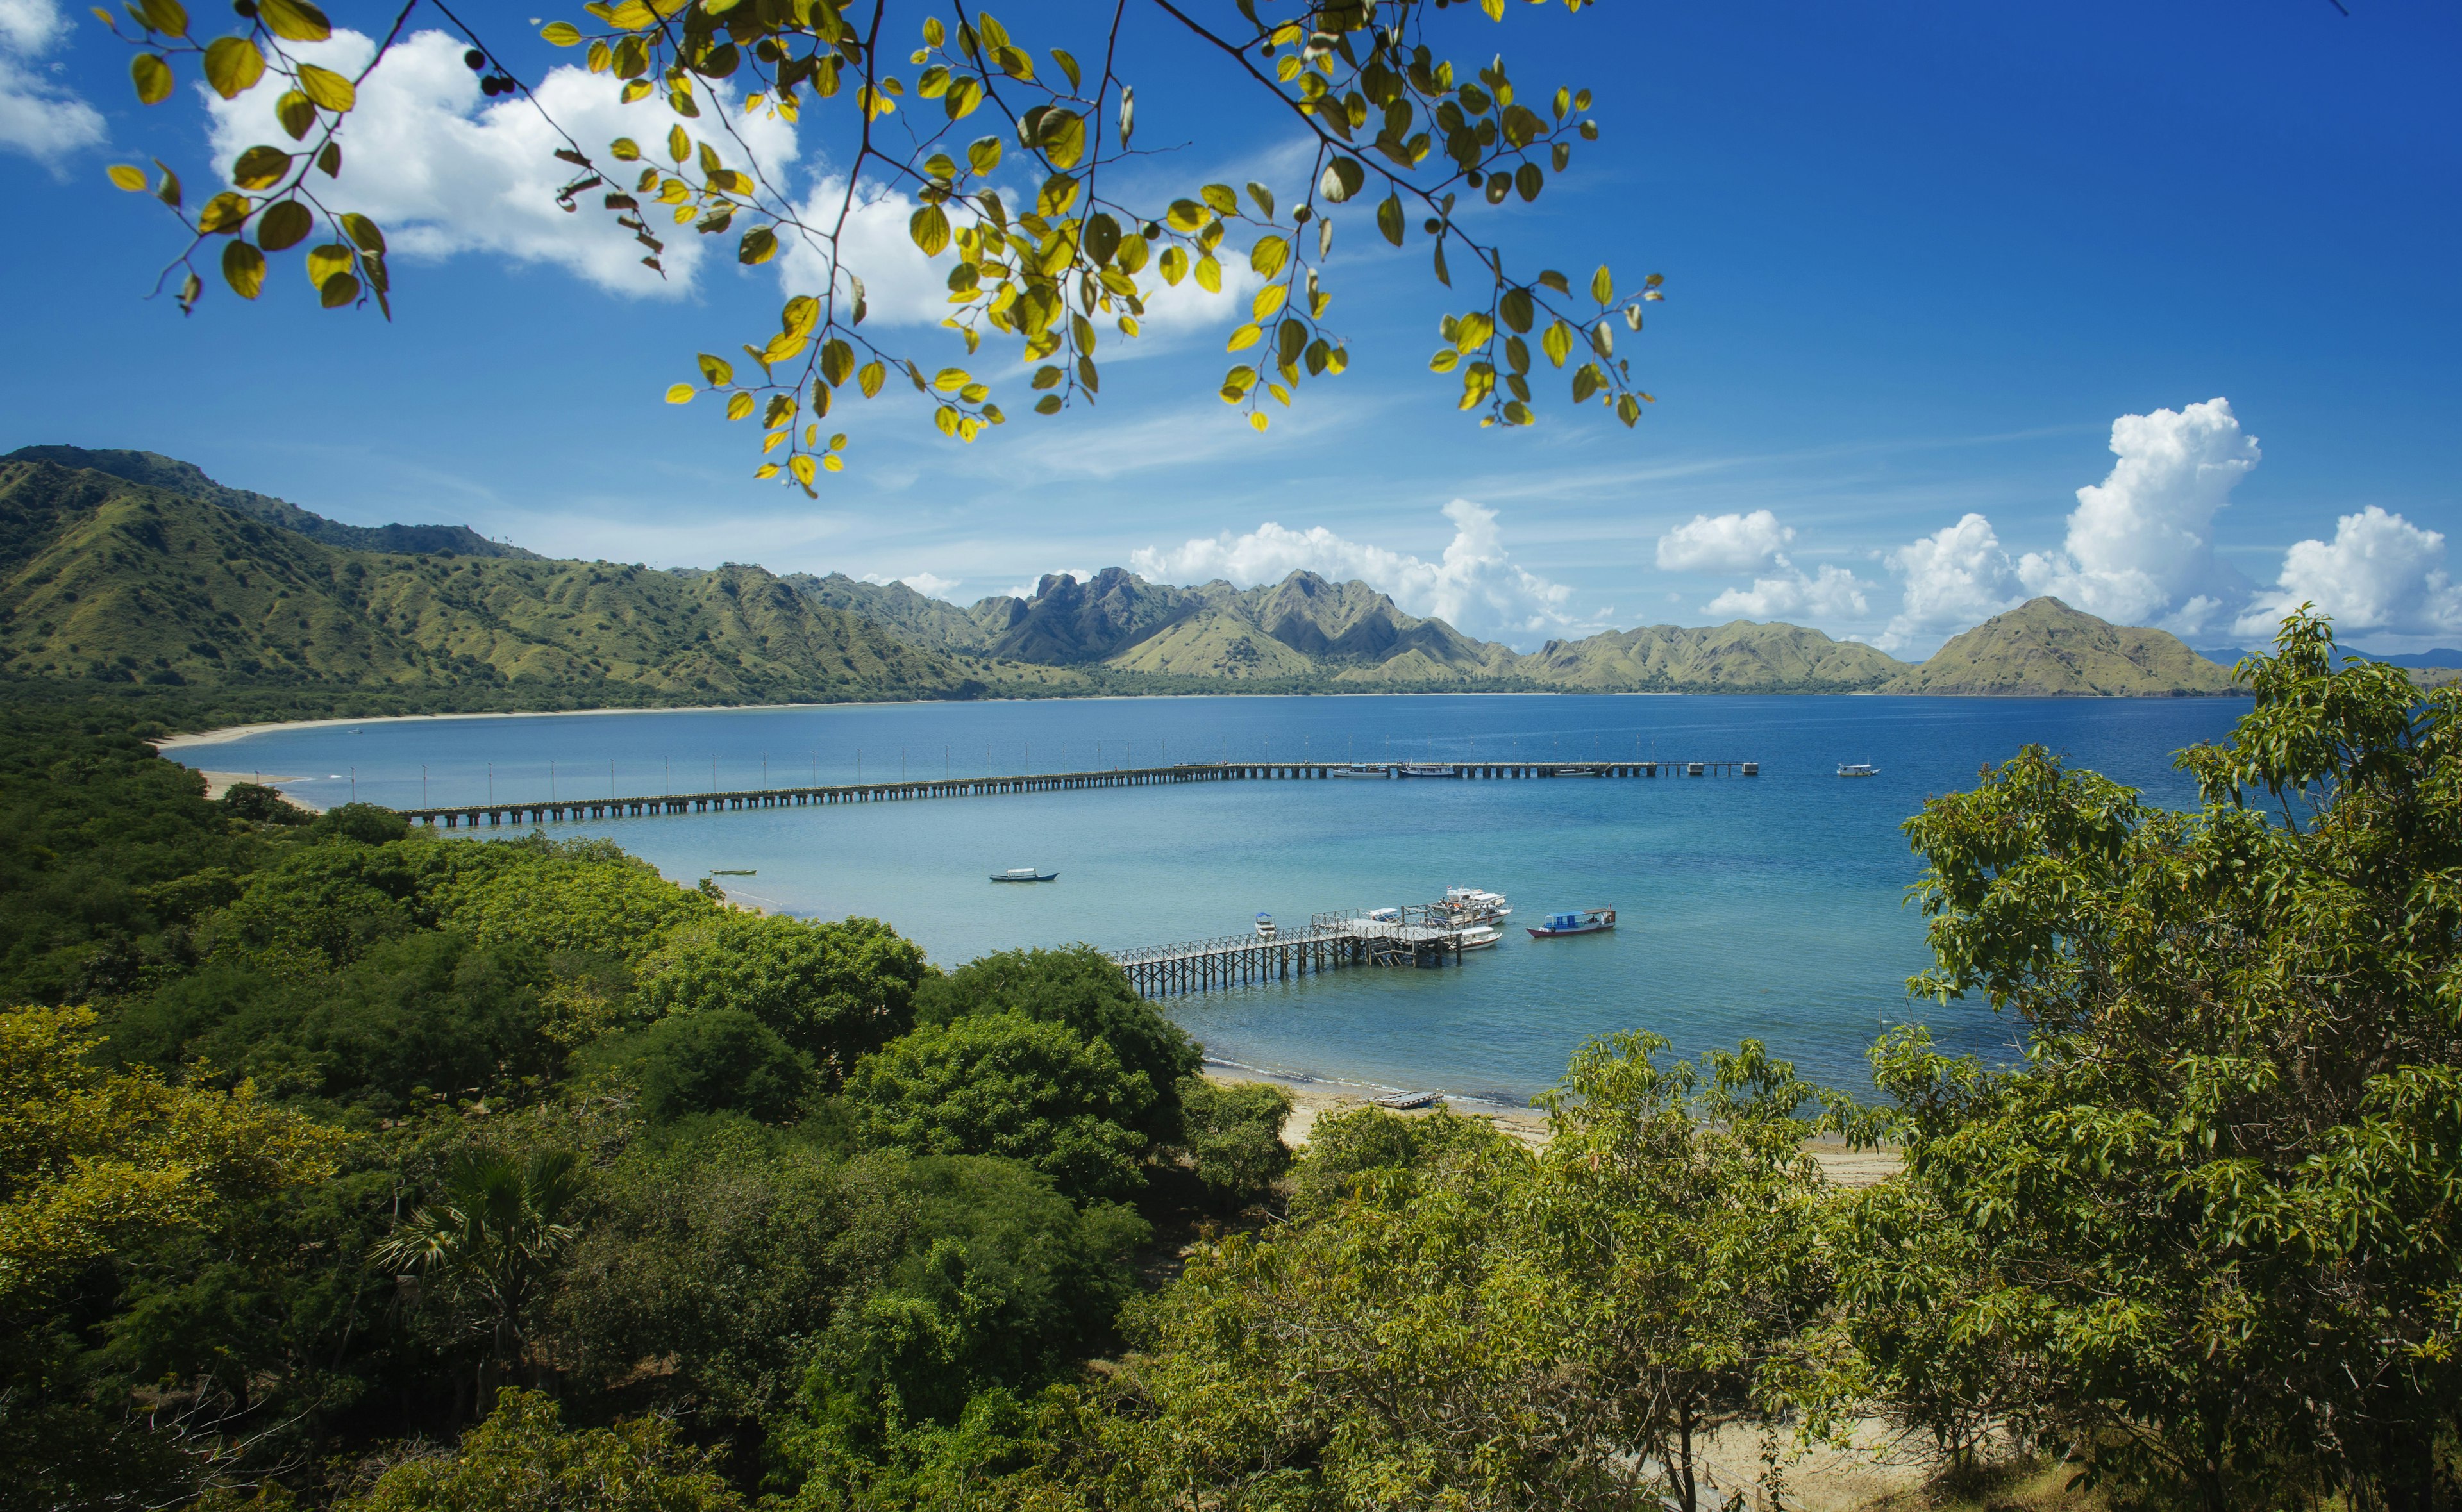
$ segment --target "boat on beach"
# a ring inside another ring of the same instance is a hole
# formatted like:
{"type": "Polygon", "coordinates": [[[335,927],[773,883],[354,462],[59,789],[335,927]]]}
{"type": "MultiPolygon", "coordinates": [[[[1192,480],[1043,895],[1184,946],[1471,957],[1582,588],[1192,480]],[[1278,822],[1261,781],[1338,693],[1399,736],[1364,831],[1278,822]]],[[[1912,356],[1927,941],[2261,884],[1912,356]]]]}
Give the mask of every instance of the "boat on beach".
{"type": "Polygon", "coordinates": [[[1840,764],[1835,774],[1842,778],[1877,776],[1880,768],[1872,765],[1861,763],[1840,764]]]}
{"type": "Polygon", "coordinates": [[[1371,1100],[1373,1106],[1392,1111],[1411,1111],[1430,1106],[1441,1100],[1442,1094],[1431,1091],[1399,1091],[1379,1096],[1371,1100]]]}
{"type": "Polygon", "coordinates": [[[1550,915],[1544,925],[1528,927],[1528,933],[1536,940],[1610,931],[1615,927],[1615,910],[1607,906],[1550,915]]]}
{"type": "Polygon", "coordinates": [[[1255,932],[1260,939],[1271,940],[1277,937],[1277,926],[1268,913],[1261,912],[1255,916],[1255,932]]]}
{"type": "Polygon", "coordinates": [[[1016,883],[1056,881],[1057,872],[1045,874],[1032,867],[1011,868],[1002,873],[992,874],[989,880],[996,883],[1009,882],[1016,883]]]}

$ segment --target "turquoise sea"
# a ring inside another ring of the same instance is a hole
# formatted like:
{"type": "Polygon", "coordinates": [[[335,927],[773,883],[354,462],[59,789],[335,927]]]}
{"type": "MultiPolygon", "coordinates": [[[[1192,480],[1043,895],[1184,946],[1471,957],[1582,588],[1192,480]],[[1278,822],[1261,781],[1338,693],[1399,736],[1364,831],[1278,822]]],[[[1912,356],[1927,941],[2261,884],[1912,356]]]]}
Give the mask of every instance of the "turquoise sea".
{"type": "Polygon", "coordinates": [[[1268,782],[1188,785],[627,819],[553,827],[559,837],[605,833],[682,883],[722,869],[736,898],[797,916],[884,918],[946,964],[996,948],[1083,940],[1112,949],[1246,932],[1259,910],[1299,924],[1313,911],[1429,901],[1456,883],[1505,892],[1517,910],[1507,941],[1454,970],[1350,970],[1285,984],[1175,999],[1168,1007],[1219,1062],[1288,1076],[1522,1102],[1553,1082],[1584,1038],[1612,1029],[1652,1028],[1688,1053],[1757,1036],[1820,1082],[1868,1091],[1866,1048],[1885,1025],[1921,1017],[1944,1042],[1998,1056],[2013,1037],[1982,1005],[1910,1004],[1903,982],[1926,962],[1921,918],[1902,900],[1919,870],[1897,827],[1928,795],[1972,785],[1979,767],[2039,742],[2173,805],[2194,802],[2171,753],[2226,732],[2245,700],[2046,701],[1846,697],[1440,695],[1049,701],[465,718],[277,728],[171,753],[195,767],[264,774],[318,807],[356,798],[389,805],[693,791],[952,773],[1052,771],[1203,760],[1751,760],[1758,778],[1506,782],[1268,782]],[[1616,906],[1614,934],[1538,942],[1519,929],[1553,909],[1616,906]],[[1049,886],[992,886],[989,872],[1027,864],[1061,874],[1049,886]],[[1839,762],[1877,764],[1873,779],[1836,778],[1839,762]]]}

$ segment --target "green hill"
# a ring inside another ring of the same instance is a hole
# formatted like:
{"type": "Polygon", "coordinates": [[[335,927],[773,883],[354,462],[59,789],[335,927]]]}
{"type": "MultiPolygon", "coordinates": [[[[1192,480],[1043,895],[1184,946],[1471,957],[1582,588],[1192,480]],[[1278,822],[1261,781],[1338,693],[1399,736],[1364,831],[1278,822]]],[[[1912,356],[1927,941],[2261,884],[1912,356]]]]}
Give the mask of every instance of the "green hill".
{"type": "Polygon", "coordinates": [[[1739,620],[1721,626],[1696,628],[1661,625],[1607,633],[1575,641],[1552,641],[1523,662],[1526,677],[1557,686],[1602,689],[1826,692],[1869,690],[1906,670],[1906,665],[1867,644],[1835,640],[1818,631],[1782,623],[1764,624],[1739,620]]]}
{"type": "Polygon", "coordinates": [[[2230,673],[2161,630],[2118,627],[2074,609],[2056,597],[2039,597],[1951,639],[1932,659],[1890,681],[1881,691],[1896,693],[2053,697],[2172,696],[2233,693],[2230,673]]]}
{"type": "Polygon", "coordinates": [[[378,527],[356,527],[332,520],[278,498],[221,485],[189,463],[140,450],[91,449],[66,445],[27,445],[6,455],[0,462],[48,462],[72,469],[85,468],[213,504],[292,530],[332,547],[386,553],[497,556],[539,561],[533,552],[489,539],[464,526],[390,524],[378,527]]]}
{"type": "Polygon", "coordinates": [[[587,691],[594,701],[613,702],[768,702],[965,695],[982,687],[972,669],[913,647],[860,617],[815,604],[757,567],[675,574],[601,562],[373,553],[335,549],[220,506],[98,472],[39,462],[0,464],[0,670],[12,677],[227,688],[299,686],[587,691]]]}

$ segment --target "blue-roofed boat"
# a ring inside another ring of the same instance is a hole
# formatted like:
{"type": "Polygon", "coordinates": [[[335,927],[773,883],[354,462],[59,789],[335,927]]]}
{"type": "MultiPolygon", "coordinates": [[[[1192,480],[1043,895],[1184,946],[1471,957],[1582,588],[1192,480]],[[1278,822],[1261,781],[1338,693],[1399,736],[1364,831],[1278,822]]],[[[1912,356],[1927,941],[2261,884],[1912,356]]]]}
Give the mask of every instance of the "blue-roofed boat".
{"type": "Polygon", "coordinates": [[[1261,940],[1274,940],[1277,936],[1277,927],[1270,915],[1264,912],[1259,912],[1255,918],[1255,932],[1261,940]]]}
{"type": "Polygon", "coordinates": [[[1615,910],[1611,908],[1592,908],[1550,915],[1542,926],[1526,926],[1532,938],[1543,939],[1611,931],[1615,926],[1615,910]]]}

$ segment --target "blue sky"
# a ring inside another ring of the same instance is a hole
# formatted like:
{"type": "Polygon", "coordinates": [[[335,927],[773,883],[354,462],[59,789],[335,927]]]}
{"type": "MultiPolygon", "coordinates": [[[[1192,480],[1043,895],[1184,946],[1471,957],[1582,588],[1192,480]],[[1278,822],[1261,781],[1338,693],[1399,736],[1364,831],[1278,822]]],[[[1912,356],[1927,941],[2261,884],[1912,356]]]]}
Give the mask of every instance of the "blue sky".
{"type": "MultiPolygon", "coordinates": [[[[2462,97],[2450,87],[2462,12],[2423,3],[2154,4],[1511,8],[1501,27],[1463,5],[1434,23],[1458,58],[1502,54],[1524,89],[1560,81],[1595,89],[1604,134],[1543,197],[1490,222],[1515,254],[1570,269],[1664,273],[1669,298],[1621,349],[1658,401],[1635,431],[1555,401],[1523,433],[1478,430],[1424,367],[1446,294],[1427,275],[1424,244],[1389,252],[1357,213],[1341,222],[1328,283],[1354,360],[1261,438],[1213,398],[1231,313],[1187,309],[1107,371],[1101,407],[1036,421],[1012,373],[999,394],[1016,420],[970,448],[942,440],[901,390],[851,416],[850,468],[814,502],[750,479],[755,435],[657,397],[692,360],[774,328],[780,278],[715,256],[655,292],[631,285],[601,231],[539,207],[554,166],[456,76],[442,40],[400,54],[399,147],[354,156],[342,183],[386,206],[399,262],[395,321],[318,312],[288,263],[254,308],[215,288],[192,318],[145,294],[175,239],[149,201],[109,187],[103,164],[157,156],[209,184],[215,122],[189,90],[147,111],[127,91],[127,51],[64,0],[0,0],[0,171],[20,228],[0,247],[0,449],[35,441],[149,447],[344,520],[464,523],[551,554],[899,576],[962,602],[1059,572],[1127,564],[1174,580],[1274,578],[1296,565],[1378,583],[1411,608],[1523,646],[1609,625],[1782,617],[1912,654],[2037,591],[2210,645],[2241,644],[2284,601],[2321,600],[2357,642],[2390,650],[2462,642],[2456,466],[2462,406],[2462,97]]],[[[1157,185],[1255,178],[1297,188],[1293,134],[1154,14],[1134,8],[1125,54],[1157,185]]],[[[570,55],[528,39],[527,11],[479,22],[531,82],[570,55]]],[[[1004,11],[1027,39],[1086,47],[1084,7],[1004,11]]],[[[810,112],[792,149],[806,183],[826,175],[842,120],[810,112]]],[[[928,368],[955,356],[955,339],[918,324],[903,338],[928,368]]],[[[915,281],[885,236],[875,289],[915,281]]],[[[626,118],[596,102],[573,118],[603,140],[626,118]]],[[[375,9],[337,2],[337,24],[375,25],[375,9]]],[[[245,113],[230,111],[218,140],[245,143],[245,113]]]]}

